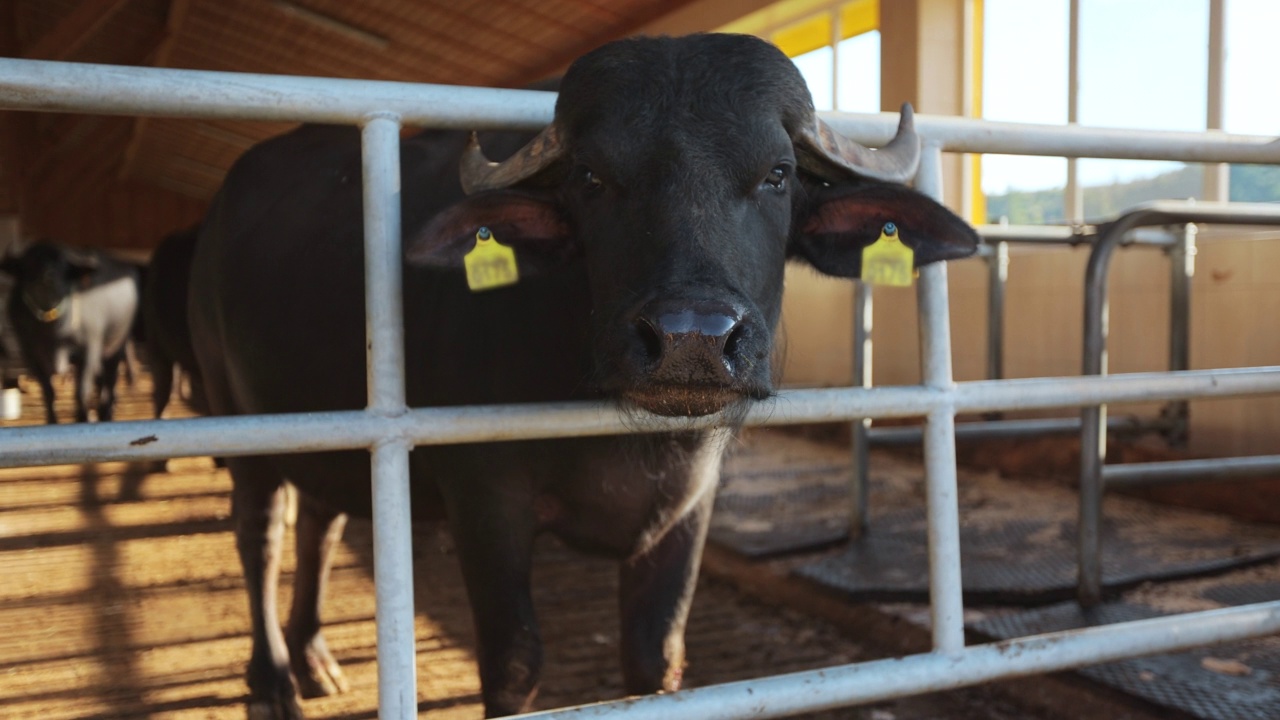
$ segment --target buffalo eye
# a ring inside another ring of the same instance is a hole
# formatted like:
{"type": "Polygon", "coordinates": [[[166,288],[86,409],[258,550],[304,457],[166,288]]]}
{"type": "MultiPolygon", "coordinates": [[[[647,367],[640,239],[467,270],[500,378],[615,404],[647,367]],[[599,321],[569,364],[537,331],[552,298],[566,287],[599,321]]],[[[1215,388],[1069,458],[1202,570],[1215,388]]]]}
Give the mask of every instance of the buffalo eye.
{"type": "Polygon", "coordinates": [[[603,188],[603,181],[588,168],[580,168],[580,180],[583,191],[588,195],[593,195],[599,193],[603,188]]]}
{"type": "Polygon", "coordinates": [[[762,182],[762,187],[778,191],[785,190],[789,167],[785,165],[778,165],[771,169],[762,182]]]}

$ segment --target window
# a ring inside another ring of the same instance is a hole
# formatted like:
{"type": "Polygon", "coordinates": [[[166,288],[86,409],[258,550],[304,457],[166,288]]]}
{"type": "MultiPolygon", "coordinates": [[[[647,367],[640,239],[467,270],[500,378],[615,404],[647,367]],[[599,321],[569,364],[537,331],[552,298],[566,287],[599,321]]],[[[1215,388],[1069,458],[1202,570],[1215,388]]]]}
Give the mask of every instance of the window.
{"type": "MultiPolygon", "coordinates": [[[[982,116],[987,119],[1012,122],[1063,124],[1068,120],[1068,0],[985,0],[983,38],[983,83],[982,116]]],[[[992,222],[1004,219],[1013,224],[1063,223],[1067,164],[1064,159],[1026,156],[984,155],[981,164],[981,186],[987,201],[987,216],[992,222]]]]}
{"type": "Polygon", "coordinates": [[[722,31],[754,34],[768,39],[793,58],[809,86],[817,111],[876,112],[880,111],[880,63],[879,0],[854,0],[832,1],[825,7],[811,0],[784,0],[721,28],[722,31]]]}
{"type": "MultiPolygon", "coordinates": [[[[1079,122],[1087,126],[1196,131],[1206,129],[1208,85],[1208,0],[1081,0],[1079,122]]],[[[1203,168],[1170,162],[1086,159],[1079,161],[1079,181],[1084,187],[1084,215],[1091,220],[1108,218],[1140,202],[1163,198],[1203,197],[1203,168]]]]}
{"type": "MultiPolygon", "coordinates": [[[[1224,90],[1224,129],[1230,132],[1258,134],[1273,136],[1280,135],[1280,95],[1275,90],[1274,72],[1280,65],[1280,47],[1275,38],[1275,28],[1280,27],[1280,4],[1272,0],[1229,0],[1226,9],[1226,48],[1224,90]]],[[[1233,201],[1266,202],[1280,202],[1280,166],[1236,165],[1230,168],[1229,199],[1233,201]]]]}

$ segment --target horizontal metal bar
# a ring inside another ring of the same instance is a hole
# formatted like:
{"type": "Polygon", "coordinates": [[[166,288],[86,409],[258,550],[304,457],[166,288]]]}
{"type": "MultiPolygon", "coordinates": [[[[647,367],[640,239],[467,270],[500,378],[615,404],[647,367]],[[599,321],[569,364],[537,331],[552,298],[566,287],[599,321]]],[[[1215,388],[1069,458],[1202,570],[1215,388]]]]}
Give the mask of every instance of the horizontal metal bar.
{"type": "Polygon", "coordinates": [[[1015,243],[1042,244],[1059,244],[1076,245],[1089,242],[1096,230],[1093,226],[1085,226],[1075,227],[1063,225],[1021,225],[989,224],[975,227],[983,240],[992,243],[1001,241],[1015,243]]]}
{"type": "Polygon", "coordinates": [[[358,124],[375,111],[396,114],[404,123],[444,128],[473,129],[501,128],[537,130],[549,123],[553,113],[556,93],[430,84],[138,67],[0,58],[0,107],[9,109],[66,112],[358,124]]]}
{"type": "MultiPolygon", "coordinates": [[[[1097,226],[1085,226],[1075,227],[1046,225],[1042,226],[1023,226],[986,225],[976,227],[984,243],[979,249],[982,254],[997,242],[1032,245],[1060,245],[1075,246],[1091,244],[1097,239],[1097,226]]],[[[1125,245],[1147,245],[1161,247],[1169,247],[1176,243],[1176,238],[1170,233],[1164,230],[1148,228],[1136,228],[1128,233],[1121,243],[1125,245]]]]}
{"type": "MultiPolygon", "coordinates": [[[[987,439],[1011,439],[1056,434],[1070,434],[1079,432],[1081,422],[1079,417],[1067,418],[1058,418],[957,422],[956,427],[956,437],[957,441],[987,439]]],[[[877,445],[896,445],[915,444],[921,442],[923,430],[922,426],[908,425],[904,426],[880,426],[869,429],[868,436],[871,443],[877,445]]],[[[1161,430],[1167,423],[1160,419],[1146,420],[1134,417],[1109,418],[1108,431],[1117,433],[1161,430]]]]}
{"type": "Polygon", "coordinates": [[[1280,225],[1280,205],[1273,203],[1220,202],[1189,200],[1155,200],[1138,204],[1128,209],[1113,225],[1124,224],[1126,233],[1143,226],[1190,223],[1226,224],[1235,225],[1280,225]]]}
{"type": "MultiPolygon", "coordinates": [[[[406,123],[446,128],[481,129],[490,128],[537,129],[552,119],[555,95],[543,92],[392,82],[117,66],[0,58],[0,109],[312,122],[357,123],[374,111],[394,112],[406,123]]],[[[946,116],[917,115],[916,122],[920,134],[954,152],[1218,162],[1280,164],[1280,145],[1267,136],[1120,129],[1010,123],[946,116]]],[[[895,134],[897,113],[863,114],[823,113],[823,117],[839,131],[863,144],[884,145],[895,134]]]]}
{"type": "MultiPolygon", "coordinates": [[[[1002,122],[949,116],[917,115],[916,128],[921,135],[942,144],[945,151],[954,152],[1122,159],[1168,160],[1185,162],[1280,163],[1280,143],[1273,142],[1273,137],[1229,134],[1217,131],[1203,132],[1162,131],[1002,122]]],[[[866,114],[822,113],[824,120],[839,132],[863,143],[877,146],[889,142],[896,126],[897,113],[866,114]]]]}
{"type": "Polygon", "coordinates": [[[1280,455],[1203,459],[1106,465],[1102,469],[1102,476],[1107,489],[1162,483],[1214,481],[1269,475],[1280,473],[1280,455]]]}
{"type": "Polygon", "coordinates": [[[953,653],[931,653],[835,667],[623,700],[516,716],[520,720],[569,720],[625,718],[632,720],[668,720],[674,716],[704,720],[731,720],[772,718],[881,701],[914,694],[954,689],[997,679],[1033,675],[1145,655],[1180,651],[1197,646],[1263,636],[1280,631],[1280,601],[1099,626],[1081,630],[1046,634],[975,646],[953,653]]]}
{"type": "Polygon", "coordinates": [[[958,383],[954,392],[956,412],[986,412],[1000,410],[1035,410],[1056,407],[1076,407],[1109,403],[1139,402],[1164,399],[1187,399],[1199,397],[1228,397],[1280,392],[1280,366],[1265,367],[1120,374],[1105,376],[1093,376],[992,380],[958,383]]]}
{"type": "MultiPolygon", "coordinates": [[[[359,411],[111,422],[92,425],[23,426],[0,429],[0,467],[213,455],[224,456],[368,448],[383,440],[397,439],[420,445],[608,435],[695,428],[713,424],[714,418],[695,419],[625,416],[606,403],[548,403],[536,404],[419,408],[397,417],[384,417],[359,411]]],[[[1038,409],[1139,401],[1280,393],[1280,366],[1254,368],[962,382],[947,390],[920,386],[791,390],[756,404],[746,415],[745,424],[769,426],[873,418],[920,417],[939,407],[961,412],[1038,409]]]]}

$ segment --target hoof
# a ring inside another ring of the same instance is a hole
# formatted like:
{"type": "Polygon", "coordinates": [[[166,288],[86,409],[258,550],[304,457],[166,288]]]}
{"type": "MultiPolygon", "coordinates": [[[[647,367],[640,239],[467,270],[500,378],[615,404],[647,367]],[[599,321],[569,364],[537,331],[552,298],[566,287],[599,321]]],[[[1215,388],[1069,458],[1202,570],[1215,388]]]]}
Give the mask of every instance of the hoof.
{"type": "Polygon", "coordinates": [[[298,652],[291,652],[291,661],[293,673],[301,696],[308,699],[329,696],[350,691],[350,686],[339,664],[328,651],[321,639],[305,649],[298,652]]]}
{"type": "Polygon", "coordinates": [[[281,698],[271,699],[251,699],[247,707],[247,720],[304,720],[303,714],[295,698],[281,698]]]}

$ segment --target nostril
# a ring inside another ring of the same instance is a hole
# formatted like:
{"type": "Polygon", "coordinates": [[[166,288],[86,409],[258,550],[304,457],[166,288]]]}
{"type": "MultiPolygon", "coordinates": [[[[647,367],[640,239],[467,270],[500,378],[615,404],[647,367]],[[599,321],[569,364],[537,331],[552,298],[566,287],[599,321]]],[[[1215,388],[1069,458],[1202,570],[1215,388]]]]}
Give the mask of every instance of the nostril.
{"type": "Polygon", "coordinates": [[[723,348],[723,353],[725,357],[732,359],[738,355],[740,342],[745,336],[746,323],[737,323],[733,328],[726,339],[723,348]]]}
{"type": "Polygon", "coordinates": [[[649,319],[642,317],[635,321],[637,334],[640,339],[646,355],[646,359],[650,362],[656,362],[662,357],[662,340],[660,332],[649,319]]]}

